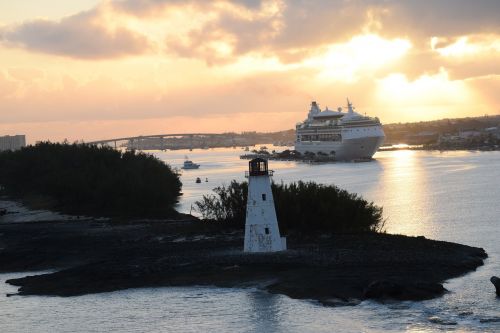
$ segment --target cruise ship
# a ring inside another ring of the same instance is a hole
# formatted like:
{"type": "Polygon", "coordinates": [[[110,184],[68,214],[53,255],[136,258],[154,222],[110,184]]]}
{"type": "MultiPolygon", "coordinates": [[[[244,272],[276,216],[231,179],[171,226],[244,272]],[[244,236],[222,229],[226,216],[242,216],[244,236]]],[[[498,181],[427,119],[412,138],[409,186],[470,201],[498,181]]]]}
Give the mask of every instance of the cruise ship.
{"type": "Polygon", "coordinates": [[[326,155],[336,160],[354,160],[371,159],[374,154],[383,143],[385,136],[382,126],[378,118],[367,117],[355,112],[353,105],[348,98],[347,103],[347,112],[343,112],[341,106],[335,111],[327,109],[322,111],[316,102],[312,102],[311,107],[306,120],[296,125],[296,135],[295,150],[303,154],[308,152],[320,155],[326,155]]]}

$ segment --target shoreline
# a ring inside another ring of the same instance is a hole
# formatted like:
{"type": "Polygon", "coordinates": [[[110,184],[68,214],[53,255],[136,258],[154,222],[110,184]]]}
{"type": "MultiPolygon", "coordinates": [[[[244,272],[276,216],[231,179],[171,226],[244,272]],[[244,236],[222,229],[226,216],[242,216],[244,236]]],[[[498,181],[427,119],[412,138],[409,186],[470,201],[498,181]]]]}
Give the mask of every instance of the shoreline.
{"type": "Polygon", "coordinates": [[[210,285],[225,287],[255,286],[271,292],[299,299],[313,299],[327,305],[354,305],[365,299],[423,300],[440,296],[446,292],[442,285],[445,280],[460,276],[481,266],[487,255],[483,249],[447,242],[429,240],[424,238],[385,234],[366,234],[318,235],[306,238],[296,234],[288,235],[290,250],[271,254],[247,254],[242,252],[243,231],[212,225],[193,219],[189,221],[105,221],[91,220],[0,224],[0,269],[2,273],[54,270],[52,273],[11,279],[6,282],[18,287],[18,295],[41,295],[72,296],[142,287],[210,285]]]}
{"type": "MultiPolygon", "coordinates": [[[[238,156],[241,159],[249,160],[255,158],[262,158],[270,160],[283,161],[293,161],[313,164],[318,163],[332,163],[341,162],[348,163],[352,162],[357,163],[368,162],[376,160],[376,158],[361,158],[350,160],[337,160],[333,157],[329,156],[313,157],[301,155],[297,156],[292,154],[288,154],[281,156],[279,155],[285,152],[291,152],[294,150],[287,150],[283,151],[270,153],[255,152],[251,153],[246,153],[238,156]]],[[[410,146],[402,148],[400,147],[384,146],[378,149],[376,153],[380,152],[399,151],[422,151],[445,152],[463,151],[474,152],[495,152],[500,151],[500,147],[489,147],[463,148],[448,148],[428,147],[419,145],[421,146],[410,146]]]]}

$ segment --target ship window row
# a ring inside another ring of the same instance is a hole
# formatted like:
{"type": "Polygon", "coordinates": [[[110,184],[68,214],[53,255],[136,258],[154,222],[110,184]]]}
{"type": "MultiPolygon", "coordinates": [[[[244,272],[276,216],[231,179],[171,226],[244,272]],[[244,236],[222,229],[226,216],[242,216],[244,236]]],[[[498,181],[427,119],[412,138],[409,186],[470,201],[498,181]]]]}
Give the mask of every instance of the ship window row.
{"type": "Polygon", "coordinates": [[[349,122],[344,124],[350,127],[355,127],[370,126],[370,127],[374,126],[378,126],[380,125],[372,122],[349,122]]]}
{"type": "Polygon", "coordinates": [[[375,129],[367,128],[360,128],[362,129],[357,128],[353,128],[353,129],[350,130],[353,131],[357,131],[355,132],[364,131],[371,131],[375,129]]]}
{"type": "Polygon", "coordinates": [[[301,137],[299,137],[300,141],[341,141],[341,134],[319,134],[317,135],[301,135],[301,137]]]}

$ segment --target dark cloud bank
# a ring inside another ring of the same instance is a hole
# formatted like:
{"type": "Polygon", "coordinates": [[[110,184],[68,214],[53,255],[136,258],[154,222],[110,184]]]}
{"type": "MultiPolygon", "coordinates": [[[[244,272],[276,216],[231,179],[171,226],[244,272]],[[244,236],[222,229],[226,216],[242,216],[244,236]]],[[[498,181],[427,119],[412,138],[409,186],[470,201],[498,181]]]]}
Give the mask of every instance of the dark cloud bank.
{"type": "Polygon", "coordinates": [[[432,1],[410,0],[405,1],[387,0],[327,0],[321,1],[299,0],[242,0],[225,2],[251,15],[239,15],[234,11],[221,8],[216,1],[194,0],[116,0],[107,7],[100,5],[91,10],[66,17],[58,21],[34,20],[0,28],[0,43],[5,47],[16,47],[38,52],[80,59],[110,59],[152,52],[152,44],[145,35],[123,28],[108,30],[102,14],[102,10],[110,10],[139,19],[162,15],[165,9],[174,6],[187,11],[217,11],[217,18],[196,29],[189,31],[186,36],[169,35],[161,48],[168,55],[186,58],[202,59],[208,64],[223,64],[232,62],[239,56],[253,52],[277,57],[284,63],[299,62],[322,46],[349,40],[352,36],[369,30],[387,38],[409,38],[415,47],[400,61],[392,64],[390,68],[383,68],[379,73],[399,71],[406,73],[411,80],[424,73],[435,73],[443,66],[448,69],[453,80],[477,76],[500,73],[500,67],[492,64],[500,64],[500,52],[492,51],[474,61],[470,59],[465,62],[440,58],[438,54],[430,49],[430,37],[440,36],[439,48],[455,42],[459,36],[486,34],[500,35],[500,0],[438,0],[432,1]],[[211,43],[215,40],[231,40],[232,51],[227,54],[218,54],[211,43]],[[262,10],[270,3],[276,3],[280,10],[262,15],[262,10]]]}
{"type": "Polygon", "coordinates": [[[64,18],[58,22],[39,19],[25,22],[21,24],[0,29],[0,40],[6,46],[17,47],[38,52],[61,55],[75,58],[92,59],[112,58],[143,53],[149,48],[149,43],[146,37],[123,28],[119,28],[113,31],[108,31],[99,21],[98,9],[96,9],[64,18]]]}
{"type": "MultiPolygon", "coordinates": [[[[173,40],[167,41],[166,49],[181,56],[209,57],[210,48],[205,45],[213,38],[222,35],[231,35],[235,43],[233,56],[253,51],[274,52],[286,61],[291,49],[309,48],[342,40],[362,31],[370,20],[376,21],[375,29],[382,35],[390,37],[410,37],[417,45],[421,39],[426,43],[430,36],[453,37],[466,34],[483,33],[500,33],[500,0],[461,0],[413,1],[337,0],[311,1],[306,0],[290,0],[282,2],[280,15],[255,17],[251,19],[236,16],[230,12],[221,12],[217,20],[198,30],[190,32],[188,45],[180,45],[173,40]],[[278,22],[280,27],[276,34],[269,34],[275,29],[278,22]]],[[[0,29],[0,37],[4,45],[41,52],[85,59],[110,58],[147,52],[150,48],[147,37],[123,28],[108,32],[99,14],[100,6],[95,9],[64,18],[59,21],[35,20],[0,29]]],[[[114,10],[140,17],[157,14],[169,6],[187,6],[204,10],[213,6],[214,2],[202,0],[129,0],[117,1],[111,4],[114,10]]],[[[238,0],[230,3],[255,13],[259,12],[268,1],[248,0],[238,0]]]]}

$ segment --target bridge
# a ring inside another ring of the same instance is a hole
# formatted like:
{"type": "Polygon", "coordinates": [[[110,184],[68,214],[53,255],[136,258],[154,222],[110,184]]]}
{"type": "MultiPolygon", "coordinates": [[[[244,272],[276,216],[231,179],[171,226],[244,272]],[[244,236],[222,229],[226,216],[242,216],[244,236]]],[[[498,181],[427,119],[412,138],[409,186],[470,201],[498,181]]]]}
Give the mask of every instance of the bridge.
{"type": "Polygon", "coordinates": [[[209,144],[208,140],[217,138],[222,139],[229,140],[228,145],[234,145],[234,134],[230,133],[223,134],[205,133],[178,133],[174,134],[166,134],[146,135],[116,138],[85,142],[89,145],[110,145],[116,148],[119,146],[118,143],[124,141],[127,143],[120,145],[133,149],[150,149],[149,147],[155,147],[151,149],[184,148],[192,148],[196,145],[201,147],[210,145],[209,144]]]}

